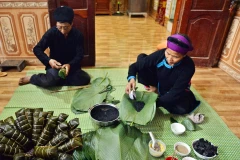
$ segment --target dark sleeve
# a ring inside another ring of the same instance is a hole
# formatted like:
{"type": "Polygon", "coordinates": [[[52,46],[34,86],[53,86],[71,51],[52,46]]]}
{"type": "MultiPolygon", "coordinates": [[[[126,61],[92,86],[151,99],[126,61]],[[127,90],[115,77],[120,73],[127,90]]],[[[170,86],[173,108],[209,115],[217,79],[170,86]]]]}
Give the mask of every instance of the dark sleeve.
{"type": "Polygon", "coordinates": [[[149,68],[152,67],[157,66],[157,63],[164,57],[164,53],[165,49],[162,50],[160,50],[155,52],[140,59],[139,57],[137,60],[137,61],[129,66],[128,75],[127,79],[130,80],[132,76],[133,77],[136,77],[137,72],[145,68],[149,68]]]}
{"type": "Polygon", "coordinates": [[[192,76],[194,75],[195,69],[194,63],[190,63],[190,65],[186,65],[186,67],[184,67],[178,75],[179,75],[175,83],[171,89],[165,94],[159,97],[160,104],[161,103],[169,103],[174,101],[178,99],[183,92],[190,87],[190,84],[192,76]]]}
{"type": "Polygon", "coordinates": [[[84,45],[83,47],[84,43],[84,39],[82,34],[80,33],[78,37],[77,36],[76,45],[76,54],[74,58],[69,62],[70,66],[74,68],[79,68],[81,66],[81,62],[84,56],[84,45]]]}
{"type": "Polygon", "coordinates": [[[50,59],[46,53],[43,52],[50,46],[50,42],[52,41],[53,31],[52,33],[51,29],[46,32],[38,43],[33,49],[33,51],[36,57],[46,66],[50,63],[49,62],[50,59]]]}

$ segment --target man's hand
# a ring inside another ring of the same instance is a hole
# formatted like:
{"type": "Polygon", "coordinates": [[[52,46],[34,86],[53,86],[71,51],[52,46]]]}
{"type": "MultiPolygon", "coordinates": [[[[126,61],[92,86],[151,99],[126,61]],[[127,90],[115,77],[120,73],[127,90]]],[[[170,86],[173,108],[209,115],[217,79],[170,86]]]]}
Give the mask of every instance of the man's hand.
{"type": "Polygon", "coordinates": [[[62,68],[62,64],[54,59],[50,59],[49,64],[51,67],[57,69],[61,69],[62,68]]]}
{"type": "Polygon", "coordinates": [[[131,90],[135,90],[136,84],[136,82],[134,78],[132,78],[128,83],[125,89],[125,91],[128,95],[131,91],[131,90]]]}
{"type": "Polygon", "coordinates": [[[61,67],[66,69],[66,76],[67,76],[70,70],[70,65],[69,64],[65,64],[61,67]]]}

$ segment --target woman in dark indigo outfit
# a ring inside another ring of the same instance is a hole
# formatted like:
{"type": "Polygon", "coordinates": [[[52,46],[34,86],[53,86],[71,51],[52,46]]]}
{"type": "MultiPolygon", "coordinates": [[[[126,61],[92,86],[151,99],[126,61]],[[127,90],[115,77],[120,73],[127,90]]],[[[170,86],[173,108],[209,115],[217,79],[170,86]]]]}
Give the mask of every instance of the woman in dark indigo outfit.
{"type": "Polygon", "coordinates": [[[90,81],[90,76],[85,72],[81,68],[81,62],[83,58],[84,54],[83,45],[84,47],[84,39],[82,33],[77,29],[72,27],[73,23],[74,14],[73,9],[65,6],[57,8],[54,13],[54,18],[56,21],[56,27],[51,28],[44,34],[42,38],[34,48],[33,51],[36,56],[45,66],[46,74],[41,73],[33,75],[29,77],[24,77],[19,80],[19,85],[22,85],[30,83],[38,86],[45,87],[58,86],[62,85],[75,86],[87,85],[90,81]],[[58,76],[58,72],[60,68],[65,68],[67,73],[66,79],[63,79],[58,76]],[[50,51],[49,57],[44,51],[49,47],[50,51]]]}
{"type": "Polygon", "coordinates": [[[195,66],[193,61],[187,54],[188,51],[192,51],[193,49],[190,39],[185,35],[179,34],[175,34],[168,37],[167,42],[167,48],[162,49],[155,52],[149,55],[143,54],[139,55],[136,62],[130,65],[128,73],[128,83],[126,87],[126,93],[128,93],[136,87],[136,75],[139,83],[143,84],[148,91],[158,93],[159,96],[156,104],[158,107],[162,107],[169,111],[170,113],[175,114],[186,114],[191,112],[199,106],[200,102],[196,100],[195,96],[190,89],[191,79],[194,74],[195,70],[195,66]]]}

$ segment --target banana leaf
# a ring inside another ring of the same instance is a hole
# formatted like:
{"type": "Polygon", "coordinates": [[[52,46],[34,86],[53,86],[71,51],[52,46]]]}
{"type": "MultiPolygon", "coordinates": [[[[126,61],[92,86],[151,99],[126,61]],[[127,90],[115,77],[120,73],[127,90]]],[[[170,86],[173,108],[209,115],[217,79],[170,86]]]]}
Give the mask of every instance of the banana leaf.
{"type": "Polygon", "coordinates": [[[15,129],[16,129],[15,126],[11,125],[8,123],[3,123],[1,124],[0,125],[0,133],[4,133],[8,131],[8,130],[15,129]]]}
{"type": "Polygon", "coordinates": [[[99,93],[105,89],[110,83],[110,79],[105,77],[106,78],[99,77],[92,81],[91,86],[88,88],[84,88],[80,90],[77,91],[74,95],[71,105],[71,109],[73,113],[79,114],[85,112],[86,112],[90,109],[89,108],[95,105],[103,102],[106,98],[108,94],[108,92],[104,92],[100,94],[99,93]]]}
{"type": "Polygon", "coordinates": [[[148,147],[148,143],[151,138],[146,134],[141,133],[141,131],[134,127],[130,127],[129,125],[125,125],[121,122],[119,125],[110,127],[102,127],[95,131],[83,134],[83,146],[82,150],[75,150],[73,155],[74,159],[101,160],[106,160],[110,159],[119,160],[150,160],[155,159],[150,155],[148,147]]]}
{"type": "Polygon", "coordinates": [[[128,94],[124,94],[122,100],[120,104],[119,110],[120,114],[120,118],[123,122],[139,124],[140,125],[145,125],[150,122],[154,118],[156,110],[156,101],[158,96],[156,93],[150,92],[140,91],[136,91],[136,100],[144,102],[145,104],[143,108],[140,112],[137,112],[134,106],[133,105],[133,100],[130,99],[128,94]]]}
{"type": "Polygon", "coordinates": [[[6,156],[13,156],[15,154],[20,153],[24,153],[22,152],[24,151],[19,148],[13,147],[9,145],[5,144],[0,144],[0,154],[2,154],[6,156]]]}
{"type": "Polygon", "coordinates": [[[58,155],[57,151],[58,153],[57,147],[53,146],[35,146],[34,149],[34,155],[37,157],[45,159],[52,159],[50,160],[57,158],[57,153],[58,155]]]}

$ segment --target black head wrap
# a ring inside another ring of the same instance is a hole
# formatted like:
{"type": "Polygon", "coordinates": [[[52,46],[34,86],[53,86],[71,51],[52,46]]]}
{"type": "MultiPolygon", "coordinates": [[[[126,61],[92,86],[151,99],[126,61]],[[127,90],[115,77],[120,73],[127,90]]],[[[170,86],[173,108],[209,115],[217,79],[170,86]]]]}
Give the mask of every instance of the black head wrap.
{"type": "Polygon", "coordinates": [[[62,7],[58,7],[54,12],[54,19],[58,22],[64,23],[67,22],[70,24],[72,24],[73,18],[74,18],[74,14],[73,9],[67,6],[60,6],[62,7]]]}

